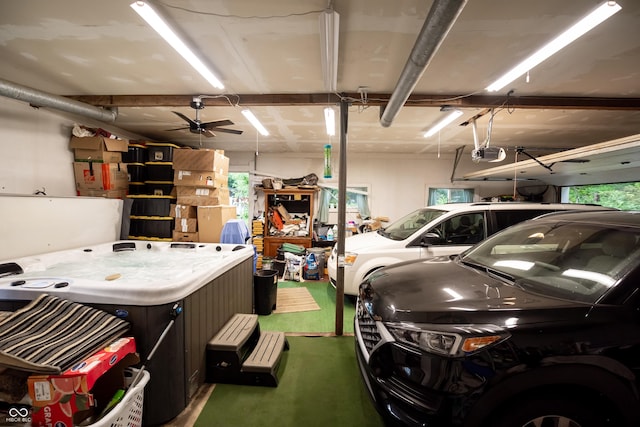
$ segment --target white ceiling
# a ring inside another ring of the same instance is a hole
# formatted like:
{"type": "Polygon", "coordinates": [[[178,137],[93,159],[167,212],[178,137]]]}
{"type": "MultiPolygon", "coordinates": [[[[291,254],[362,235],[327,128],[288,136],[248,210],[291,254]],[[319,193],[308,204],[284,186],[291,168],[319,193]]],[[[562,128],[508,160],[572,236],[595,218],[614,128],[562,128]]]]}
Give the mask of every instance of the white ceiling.
{"type": "MultiPolygon", "coordinates": [[[[118,117],[112,125],[151,140],[237,151],[286,152],[321,152],[324,144],[339,142],[326,136],[322,110],[327,104],[336,105],[337,96],[325,94],[321,67],[318,16],[331,3],[340,16],[339,58],[337,92],[348,99],[348,151],[356,154],[377,153],[427,154],[452,153],[460,146],[473,147],[472,126],[450,126],[436,136],[425,140],[422,133],[442,116],[440,105],[458,105],[464,112],[457,125],[485,111],[488,106],[496,107],[490,144],[507,148],[511,160],[519,146],[536,156],[597,143],[640,133],[640,0],[619,0],[622,10],[595,29],[531,71],[528,84],[522,77],[498,93],[490,94],[483,90],[497,77],[603,2],[592,0],[469,0],[414,88],[412,96],[389,127],[379,125],[380,107],[393,91],[432,5],[432,1],[406,0],[164,0],[155,5],[221,77],[226,90],[217,90],[204,81],[128,6],[132,0],[23,0],[0,2],[0,79],[52,94],[70,96],[99,105],[118,105],[118,117]],[[212,139],[182,131],[166,131],[184,124],[172,111],[195,117],[188,101],[201,94],[207,107],[199,112],[202,122],[229,118],[236,124],[229,127],[245,131],[240,135],[220,133],[212,139]],[[240,113],[241,107],[249,107],[271,133],[268,137],[260,136],[240,113]]],[[[483,139],[487,128],[489,113],[476,120],[483,139]]]]}

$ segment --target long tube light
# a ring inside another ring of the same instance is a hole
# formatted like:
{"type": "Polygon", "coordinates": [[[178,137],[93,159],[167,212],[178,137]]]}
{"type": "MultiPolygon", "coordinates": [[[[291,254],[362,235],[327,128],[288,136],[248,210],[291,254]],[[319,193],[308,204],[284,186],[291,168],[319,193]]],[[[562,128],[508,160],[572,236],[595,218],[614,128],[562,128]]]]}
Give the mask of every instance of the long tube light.
{"type": "Polygon", "coordinates": [[[536,66],[607,19],[620,10],[621,6],[614,1],[607,1],[557,37],[520,63],[486,88],[487,91],[494,92],[499,90],[536,66]]]}
{"type": "Polygon", "coordinates": [[[432,136],[442,129],[448,125],[464,113],[460,110],[453,110],[446,116],[442,120],[438,122],[426,132],[425,131],[424,137],[427,138],[432,136]]]}
{"type": "Polygon", "coordinates": [[[199,73],[214,87],[220,89],[224,89],[224,85],[221,82],[194,53],[175,33],[153,8],[147,2],[141,1],[137,1],[130,4],[130,7],[135,11],[168,43],[199,73]]]}
{"type": "Polygon", "coordinates": [[[326,107],[324,110],[325,122],[327,135],[332,136],[336,135],[335,134],[335,113],[333,109],[334,108],[326,107]]]}
{"type": "Polygon", "coordinates": [[[268,136],[270,134],[262,124],[252,112],[252,111],[248,109],[245,109],[241,111],[242,113],[256,129],[260,134],[264,136],[268,136]]]}
{"type": "Polygon", "coordinates": [[[325,90],[332,93],[336,92],[337,84],[338,54],[339,28],[339,14],[331,9],[328,9],[320,13],[319,21],[321,50],[321,61],[325,90]]]}

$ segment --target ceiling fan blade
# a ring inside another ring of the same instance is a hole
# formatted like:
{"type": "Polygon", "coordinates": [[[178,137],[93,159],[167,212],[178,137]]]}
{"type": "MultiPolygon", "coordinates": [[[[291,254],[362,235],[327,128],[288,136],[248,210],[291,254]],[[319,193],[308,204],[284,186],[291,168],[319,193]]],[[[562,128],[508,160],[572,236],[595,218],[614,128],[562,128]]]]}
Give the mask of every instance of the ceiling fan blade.
{"type": "Polygon", "coordinates": [[[208,129],[204,129],[203,132],[203,133],[205,136],[206,137],[215,137],[216,135],[212,130],[208,129]]]}
{"type": "Polygon", "coordinates": [[[189,118],[185,115],[179,112],[173,111],[172,112],[187,122],[192,126],[196,126],[197,128],[197,123],[189,118]]]}
{"type": "Polygon", "coordinates": [[[171,131],[182,130],[189,129],[189,127],[187,126],[183,127],[169,129],[166,129],[166,131],[171,131]]]}
{"type": "Polygon", "coordinates": [[[223,120],[213,121],[209,122],[201,123],[201,126],[208,129],[216,127],[232,125],[234,124],[231,120],[225,119],[223,120]]]}
{"type": "MultiPolygon", "coordinates": [[[[232,134],[240,135],[244,132],[242,130],[228,129],[224,128],[220,128],[216,127],[215,130],[217,132],[231,133],[232,134]]],[[[211,128],[210,130],[212,130],[211,128]]]]}

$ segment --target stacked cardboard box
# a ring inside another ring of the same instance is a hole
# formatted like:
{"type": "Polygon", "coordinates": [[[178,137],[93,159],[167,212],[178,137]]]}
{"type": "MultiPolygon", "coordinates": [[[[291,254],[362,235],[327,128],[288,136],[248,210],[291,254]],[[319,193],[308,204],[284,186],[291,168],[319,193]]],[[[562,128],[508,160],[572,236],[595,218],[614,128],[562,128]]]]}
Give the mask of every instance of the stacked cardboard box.
{"type": "Polygon", "coordinates": [[[173,181],[177,197],[177,204],[172,211],[175,221],[173,240],[180,241],[219,242],[222,229],[224,225],[229,219],[236,218],[236,208],[230,205],[230,198],[228,184],[228,175],[229,161],[222,150],[192,149],[184,148],[174,151],[173,156],[174,177],[173,181]]]}
{"type": "Polygon", "coordinates": [[[72,136],[70,142],[70,148],[74,150],[74,171],[77,194],[81,196],[86,196],[116,198],[122,198],[126,195],[129,183],[126,163],[123,163],[122,154],[128,151],[128,141],[124,140],[107,138],[102,136],[86,137],[80,137],[72,136]]]}

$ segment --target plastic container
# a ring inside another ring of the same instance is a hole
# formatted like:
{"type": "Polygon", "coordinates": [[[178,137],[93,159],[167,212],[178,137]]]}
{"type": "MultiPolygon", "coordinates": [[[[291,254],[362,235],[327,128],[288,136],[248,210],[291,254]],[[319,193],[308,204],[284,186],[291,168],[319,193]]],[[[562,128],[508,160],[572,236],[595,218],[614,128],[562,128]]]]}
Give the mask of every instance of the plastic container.
{"type": "Polygon", "coordinates": [[[128,188],[128,193],[131,195],[135,195],[146,194],[146,186],[144,182],[130,182],[128,188]]]}
{"type": "Polygon", "coordinates": [[[180,148],[178,145],[167,143],[147,143],[147,162],[173,162],[173,154],[174,150],[180,148]]]}
{"type": "Polygon", "coordinates": [[[129,177],[129,182],[142,182],[147,179],[146,170],[146,166],[142,163],[127,163],[127,170],[129,177]]]}
{"type": "MultiPolygon", "coordinates": [[[[102,418],[89,426],[94,427],[141,427],[142,423],[144,396],[144,388],[149,381],[150,377],[149,372],[145,370],[137,384],[127,391],[122,400],[102,418]]],[[[137,369],[131,369],[135,376],[137,369]]]]}
{"type": "Polygon", "coordinates": [[[173,181],[145,181],[145,192],[146,194],[159,196],[166,195],[166,196],[171,195],[172,191],[173,191],[174,185],[173,181]]]}
{"type": "Polygon", "coordinates": [[[122,153],[122,159],[124,163],[143,163],[147,161],[147,149],[144,145],[136,144],[128,144],[128,152],[122,153]]]}
{"type": "Polygon", "coordinates": [[[262,270],[273,270],[274,268],[274,260],[270,257],[262,257],[262,270]]]}
{"type": "Polygon", "coordinates": [[[319,247],[313,247],[311,248],[307,248],[306,250],[307,254],[309,254],[313,253],[315,256],[319,271],[321,276],[325,275],[324,274],[325,262],[325,248],[319,247]]]}
{"type": "Polygon", "coordinates": [[[276,307],[277,301],[277,293],[278,271],[274,270],[266,270],[257,270],[254,274],[254,299],[255,313],[259,315],[270,315],[276,307]]]}
{"type": "Polygon", "coordinates": [[[171,207],[170,205],[176,201],[175,197],[170,196],[140,195],[131,195],[131,194],[126,197],[132,200],[130,215],[137,216],[157,216],[166,217],[171,216],[171,207]]]}
{"type": "Polygon", "coordinates": [[[173,232],[175,221],[173,217],[136,216],[130,215],[130,238],[134,238],[143,237],[152,238],[171,239],[173,236],[173,232]]]}
{"type": "Polygon", "coordinates": [[[169,181],[173,182],[174,174],[173,163],[169,162],[145,162],[146,170],[146,180],[153,181],[169,181]]]}

